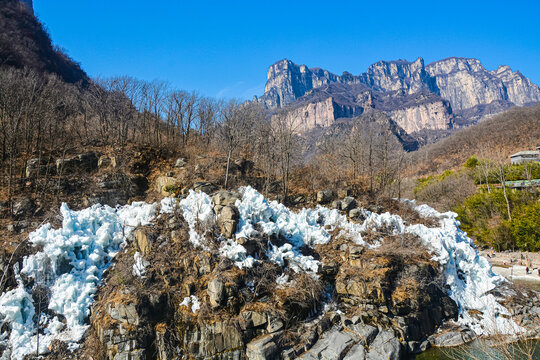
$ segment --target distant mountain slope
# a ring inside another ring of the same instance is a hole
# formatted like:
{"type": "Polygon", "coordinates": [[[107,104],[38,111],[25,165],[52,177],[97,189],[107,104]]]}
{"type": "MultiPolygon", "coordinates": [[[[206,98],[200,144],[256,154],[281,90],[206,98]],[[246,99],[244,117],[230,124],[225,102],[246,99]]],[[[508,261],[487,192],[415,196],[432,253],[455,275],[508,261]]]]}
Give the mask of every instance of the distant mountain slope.
{"type": "Polygon", "coordinates": [[[264,95],[255,99],[271,109],[288,107],[297,112],[297,117],[304,132],[318,126],[329,126],[340,117],[351,118],[362,114],[365,110],[372,109],[385,111],[393,121],[410,134],[425,130],[435,130],[446,131],[455,127],[467,126],[516,105],[523,106],[530,105],[540,101],[540,89],[518,71],[514,72],[507,66],[502,66],[494,71],[486,70],[478,60],[463,58],[449,58],[426,65],[421,57],[413,62],[403,60],[391,61],[380,61],[370,66],[366,72],[356,76],[346,72],[340,76],[319,68],[309,68],[304,65],[298,65],[289,60],[281,60],[269,67],[264,95]]]}
{"type": "Polygon", "coordinates": [[[530,107],[515,107],[507,111],[468,128],[457,131],[448,137],[438,142],[424,147],[414,153],[409,154],[411,162],[414,166],[416,175],[422,175],[440,172],[460,167],[472,155],[491,158],[504,157],[505,161],[509,161],[509,155],[522,150],[531,150],[540,145],[540,104],[530,107]]]}
{"type": "Polygon", "coordinates": [[[12,66],[18,68],[28,68],[41,73],[53,73],[58,75],[65,81],[71,83],[81,82],[88,83],[88,77],[78,64],[61,51],[54,47],[49,36],[41,24],[32,13],[28,7],[16,0],[0,0],[0,66],[12,66]]]}

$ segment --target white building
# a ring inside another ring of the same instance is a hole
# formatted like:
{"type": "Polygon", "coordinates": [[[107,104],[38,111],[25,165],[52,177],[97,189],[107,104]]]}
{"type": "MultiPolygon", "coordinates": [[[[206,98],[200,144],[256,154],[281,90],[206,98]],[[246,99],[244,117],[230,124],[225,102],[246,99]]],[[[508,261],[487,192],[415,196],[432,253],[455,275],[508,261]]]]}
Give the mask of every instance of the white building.
{"type": "Polygon", "coordinates": [[[511,155],[510,158],[511,164],[520,164],[526,162],[532,161],[540,163],[540,145],[539,147],[538,145],[537,150],[527,151],[521,151],[511,155]]]}

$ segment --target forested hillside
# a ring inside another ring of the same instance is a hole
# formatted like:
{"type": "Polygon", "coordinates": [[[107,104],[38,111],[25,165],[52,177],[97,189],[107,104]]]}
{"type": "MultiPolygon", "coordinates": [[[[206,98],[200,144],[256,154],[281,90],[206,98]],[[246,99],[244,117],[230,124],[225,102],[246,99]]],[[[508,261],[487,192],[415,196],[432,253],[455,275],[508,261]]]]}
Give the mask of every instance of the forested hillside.
{"type": "Polygon", "coordinates": [[[516,107],[473,126],[459,131],[444,139],[431,145],[423,147],[419,151],[409,154],[408,160],[411,165],[411,173],[420,176],[440,173],[446,170],[459,168],[470,156],[475,155],[480,158],[486,158],[509,161],[509,155],[522,150],[532,150],[540,145],[540,104],[530,107],[516,107]]]}
{"type": "Polygon", "coordinates": [[[84,84],[88,84],[88,78],[85,72],[61,50],[52,44],[51,40],[43,25],[39,21],[28,9],[16,0],[0,0],[0,66],[12,66],[20,69],[25,68],[41,73],[50,73],[58,75],[64,81],[70,83],[82,82],[84,84]]]}

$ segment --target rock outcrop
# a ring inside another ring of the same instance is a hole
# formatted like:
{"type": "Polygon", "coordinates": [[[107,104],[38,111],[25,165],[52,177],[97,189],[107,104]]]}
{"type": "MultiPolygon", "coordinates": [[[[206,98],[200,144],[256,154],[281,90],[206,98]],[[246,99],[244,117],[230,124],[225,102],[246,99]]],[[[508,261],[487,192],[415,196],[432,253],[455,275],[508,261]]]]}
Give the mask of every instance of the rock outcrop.
{"type": "Polygon", "coordinates": [[[287,107],[295,120],[298,133],[305,133],[317,127],[330,127],[338,118],[351,118],[359,116],[368,109],[375,109],[387,112],[391,119],[409,134],[424,130],[447,130],[453,128],[454,124],[465,126],[507,109],[515,105],[529,105],[540,101],[540,89],[518,71],[514,72],[507,66],[501,66],[493,71],[486,70],[479,60],[463,58],[449,58],[426,65],[421,57],[413,62],[403,60],[391,61],[380,61],[370,66],[366,72],[356,76],[346,72],[340,76],[319,68],[309,68],[304,65],[298,65],[287,59],[279,61],[270,66],[264,93],[257,101],[272,109],[287,107]]]}
{"type": "Polygon", "coordinates": [[[426,65],[426,71],[435,79],[437,87],[441,96],[450,101],[453,109],[458,110],[468,109],[481,104],[487,105],[495,101],[506,101],[521,106],[540,101],[540,92],[539,88],[519,72],[513,72],[509,66],[500,66],[497,70],[491,71],[486,70],[478,59],[449,58],[426,65]]]}

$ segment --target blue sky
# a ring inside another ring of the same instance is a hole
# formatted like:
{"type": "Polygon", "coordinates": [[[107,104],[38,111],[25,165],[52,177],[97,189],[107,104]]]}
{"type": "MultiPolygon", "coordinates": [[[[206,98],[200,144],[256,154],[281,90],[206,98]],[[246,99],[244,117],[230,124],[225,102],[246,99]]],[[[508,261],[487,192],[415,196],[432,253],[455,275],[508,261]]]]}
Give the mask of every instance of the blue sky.
{"type": "Polygon", "coordinates": [[[369,65],[379,60],[405,59],[412,61],[421,55],[427,63],[451,56],[476,57],[491,71],[501,64],[508,65],[526,75],[535,83],[540,83],[540,1],[436,1],[236,1],[62,0],[33,0],[36,14],[46,26],[55,44],[61,47],[85,69],[90,76],[129,75],[148,80],[163,79],[178,89],[195,90],[206,96],[250,98],[263,92],[268,66],[279,59],[287,58],[310,67],[321,67],[340,74],[345,70],[357,74],[364,72],[369,65]]]}

